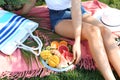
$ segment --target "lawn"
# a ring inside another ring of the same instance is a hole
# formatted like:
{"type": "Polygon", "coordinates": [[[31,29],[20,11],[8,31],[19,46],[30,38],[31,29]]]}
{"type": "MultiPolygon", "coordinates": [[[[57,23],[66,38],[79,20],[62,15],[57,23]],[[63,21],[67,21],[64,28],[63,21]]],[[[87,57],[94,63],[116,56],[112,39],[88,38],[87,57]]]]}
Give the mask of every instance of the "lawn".
{"type": "MultiPolygon", "coordinates": [[[[52,74],[48,76],[42,77],[44,78],[36,77],[35,77],[27,79],[25,80],[104,80],[104,79],[98,70],[93,70],[89,71],[91,70],[86,70],[78,68],[76,68],[76,69],[71,71],[65,72],[54,74],[52,74]]],[[[115,77],[116,75],[117,80],[120,80],[120,79],[116,74],[114,71],[115,77]]],[[[18,79],[21,80],[23,79],[18,79]]]]}
{"type": "Polygon", "coordinates": [[[65,72],[54,74],[52,74],[48,76],[42,78],[36,77],[28,79],[29,80],[104,80],[104,79],[99,72],[100,71],[94,70],[96,71],[92,70],[91,71],[78,68],[72,71],[65,72]]]}

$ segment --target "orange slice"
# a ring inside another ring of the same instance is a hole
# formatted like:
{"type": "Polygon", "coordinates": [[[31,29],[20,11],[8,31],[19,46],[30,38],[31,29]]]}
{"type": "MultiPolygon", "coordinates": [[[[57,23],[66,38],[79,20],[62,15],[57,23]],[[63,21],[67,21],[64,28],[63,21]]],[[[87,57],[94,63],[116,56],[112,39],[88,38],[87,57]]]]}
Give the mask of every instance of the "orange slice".
{"type": "Polygon", "coordinates": [[[57,49],[59,45],[59,42],[57,41],[52,41],[51,44],[51,48],[53,48],[57,49]]]}
{"type": "Polygon", "coordinates": [[[61,41],[60,40],[59,45],[63,45],[67,46],[68,45],[67,41],[61,41]]]}

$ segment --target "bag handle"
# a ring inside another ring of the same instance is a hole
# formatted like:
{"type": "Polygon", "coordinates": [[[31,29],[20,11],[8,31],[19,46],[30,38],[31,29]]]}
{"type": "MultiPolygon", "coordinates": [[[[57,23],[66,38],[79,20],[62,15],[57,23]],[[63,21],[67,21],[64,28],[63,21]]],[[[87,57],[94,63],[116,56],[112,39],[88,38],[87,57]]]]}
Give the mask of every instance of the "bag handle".
{"type": "Polygon", "coordinates": [[[30,35],[30,37],[31,37],[35,40],[38,45],[39,46],[35,48],[31,47],[28,46],[19,41],[15,41],[17,42],[17,47],[28,51],[32,52],[34,55],[39,56],[42,48],[43,44],[39,37],[38,36],[34,36],[30,30],[28,28],[27,30],[30,35]]]}

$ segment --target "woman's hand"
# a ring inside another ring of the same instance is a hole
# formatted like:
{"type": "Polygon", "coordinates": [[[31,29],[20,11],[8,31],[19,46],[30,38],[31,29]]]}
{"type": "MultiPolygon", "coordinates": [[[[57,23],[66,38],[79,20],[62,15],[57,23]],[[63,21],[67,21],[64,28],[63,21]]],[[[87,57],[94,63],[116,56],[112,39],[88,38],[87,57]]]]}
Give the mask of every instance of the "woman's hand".
{"type": "Polygon", "coordinates": [[[81,58],[81,50],[80,41],[78,40],[77,42],[76,40],[73,46],[73,60],[76,65],[80,60],[81,58]]]}

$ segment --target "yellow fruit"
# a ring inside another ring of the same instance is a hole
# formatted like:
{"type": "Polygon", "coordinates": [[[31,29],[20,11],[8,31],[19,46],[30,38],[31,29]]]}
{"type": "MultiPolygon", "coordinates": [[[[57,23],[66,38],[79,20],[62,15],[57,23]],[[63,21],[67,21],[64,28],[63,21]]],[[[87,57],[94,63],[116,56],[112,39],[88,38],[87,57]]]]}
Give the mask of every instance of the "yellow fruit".
{"type": "Polygon", "coordinates": [[[54,56],[49,57],[48,61],[48,65],[52,67],[57,67],[60,62],[60,58],[56,55],[52,55],[54,56]]]}
{"type": "Polygon", "coordinates": [[[52,56],[51,52],[48,50],[44,50],[40,53],[40,57],[41,56],[43,60],[47,60],[50,56],[52,56]]]}

